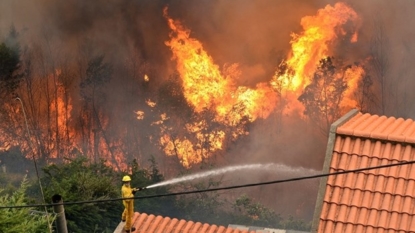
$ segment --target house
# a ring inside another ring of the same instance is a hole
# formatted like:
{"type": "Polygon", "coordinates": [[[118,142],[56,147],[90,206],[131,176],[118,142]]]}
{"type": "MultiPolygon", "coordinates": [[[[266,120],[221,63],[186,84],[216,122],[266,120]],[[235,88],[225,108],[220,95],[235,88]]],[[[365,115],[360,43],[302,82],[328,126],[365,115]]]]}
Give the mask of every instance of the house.
{"type": "MultiPolygon", "coordinates": [[[[415,163],[343,174],[325,177],[321,179],[315,210],[312,229],[312,233],[363,232],[367,233],[376,232],[400,233],[415,232],[415,163]]],[[[327,147],[323,169],[323,173],[330,173],[415,160],[415,121],[408,119],[365,114],[353,109],[333,124],[330,129],[327,147]]]]}

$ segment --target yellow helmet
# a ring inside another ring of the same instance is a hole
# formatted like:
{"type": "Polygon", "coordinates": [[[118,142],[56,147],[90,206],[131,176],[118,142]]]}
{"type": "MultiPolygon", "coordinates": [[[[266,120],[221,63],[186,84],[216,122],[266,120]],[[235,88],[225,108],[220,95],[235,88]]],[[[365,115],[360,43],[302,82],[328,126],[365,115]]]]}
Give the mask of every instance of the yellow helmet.
{"type": "Polygon", "coordinates": [[[124,182],[126,182],[131,181],[131,177],[127,175],[123,177],[122,180],[124,182]]]}

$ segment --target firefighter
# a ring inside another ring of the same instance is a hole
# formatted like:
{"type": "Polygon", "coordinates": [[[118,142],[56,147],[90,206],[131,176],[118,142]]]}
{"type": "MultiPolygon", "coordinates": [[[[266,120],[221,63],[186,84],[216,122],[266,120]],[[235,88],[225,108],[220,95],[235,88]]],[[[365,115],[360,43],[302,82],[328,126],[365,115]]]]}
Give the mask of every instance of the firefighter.
{"type": "MultiPolygon", "coordinates": [[[[122,214],[122,221],[126,223],[124,227],[125,232],[134,232],[136,227],[132,227],[132,219],[134,212],[134,200],[132,199],[125,199],[127,200],[123,200],[124,210],[122,214]]],[[[139,188],[131,188],[130,181],[131,183],[131,177],[127,175],[122,178],[123,184],[122,189],[121,187],[122,198],[132,198],[137,191],[142,190],[139,188]]]]}

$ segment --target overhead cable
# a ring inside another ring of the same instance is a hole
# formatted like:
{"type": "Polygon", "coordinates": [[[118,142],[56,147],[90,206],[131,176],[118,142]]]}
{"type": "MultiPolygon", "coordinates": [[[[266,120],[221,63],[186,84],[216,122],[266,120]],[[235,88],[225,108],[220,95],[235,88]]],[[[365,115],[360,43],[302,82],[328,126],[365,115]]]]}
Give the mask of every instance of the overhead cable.
{"type": "Polygon", "coordinates": [[[45,207],[49,207],[57,205],[67,205],[65,206],[74,205],[109,202],[118,201],[129,199],[145,199],[165,197],[183,195],[199,193],[209,192],[242,188],[258,186],[274,184],[291,182],[310,179],[320,178],[330,176],[334,176],[365,171],[370,170],[386,168],[397,166],[401,166],[405,165],[414,164],[415,160],[410,161],[405,161],[397,163],[386,164],[377,166],[361,168],[356,169],[339,171],[330,173],[325,173],[307,176],[298,177],[285,179],[254,183],[214,188],[205,189],[179,192],[159,194],[154,195],[138,196],[130,198],[122,198],[100,199],[81,201],[76,201],[60,203],[42,204],[21,205],[17,206],[0,206],[0,209],[9,208],[24,208],[45,207]]]}

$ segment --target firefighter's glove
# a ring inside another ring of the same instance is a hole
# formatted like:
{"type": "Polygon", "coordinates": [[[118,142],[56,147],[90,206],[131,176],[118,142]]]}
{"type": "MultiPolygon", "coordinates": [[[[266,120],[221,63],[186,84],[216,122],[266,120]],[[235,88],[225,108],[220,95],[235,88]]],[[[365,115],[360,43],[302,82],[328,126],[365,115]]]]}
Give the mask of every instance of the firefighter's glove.
{"type": "Polygon", "coordinates": [[[134,195],[138,190],[135,188],[132,190],[132,194],[134,195]]]}

